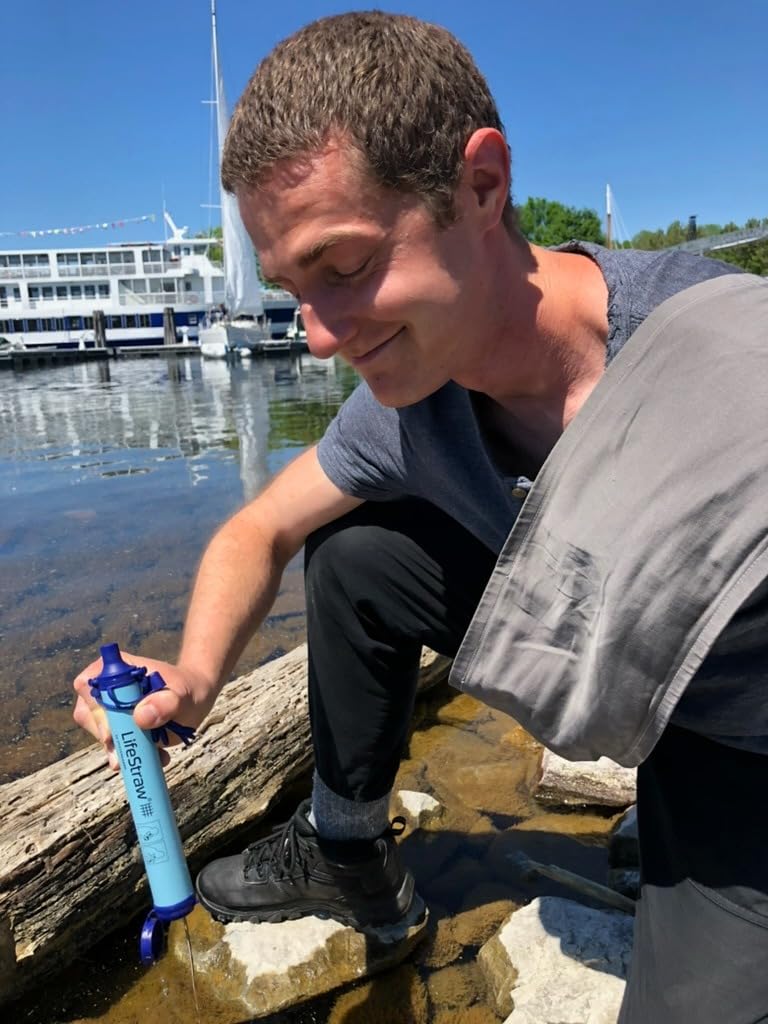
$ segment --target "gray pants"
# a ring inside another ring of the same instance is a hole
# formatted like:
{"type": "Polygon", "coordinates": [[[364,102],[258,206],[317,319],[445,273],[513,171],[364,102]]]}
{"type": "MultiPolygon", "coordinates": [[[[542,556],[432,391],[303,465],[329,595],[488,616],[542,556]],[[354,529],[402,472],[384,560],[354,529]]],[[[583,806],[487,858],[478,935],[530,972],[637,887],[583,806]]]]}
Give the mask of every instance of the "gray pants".
{"type": "Polygon", "coordinates": [[[638,771],[638,814],[643,884],[636,922],[631,967],[619,1024],[757,1024],[768,1019],[768,757],[733,749],[679,728],[669,727],[650,756],[638,771]]]}

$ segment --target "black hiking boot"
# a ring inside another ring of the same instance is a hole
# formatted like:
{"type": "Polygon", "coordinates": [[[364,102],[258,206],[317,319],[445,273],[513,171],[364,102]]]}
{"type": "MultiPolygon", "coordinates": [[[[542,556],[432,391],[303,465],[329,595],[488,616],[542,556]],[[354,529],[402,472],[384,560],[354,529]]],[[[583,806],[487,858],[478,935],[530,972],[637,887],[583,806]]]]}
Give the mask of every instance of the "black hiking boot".
{"type": "MultiPolygon", "coordinates": [[[[415,924],[425,915],[424,903],[415,891],[413,877],[401,864],[392,827],[372,841],[337,842],[321,838],[307,819],[311,803],[307,800],[302,803],[289,821],[249,847],[240,855],[214,860],[199,873],[195,886],[200,902],[217,921],[278,922],[313,915],[333,919],[363,931],[415,924]]],[[[395,819],[393,825],[404,825],[403,819],[395,819]]]]}

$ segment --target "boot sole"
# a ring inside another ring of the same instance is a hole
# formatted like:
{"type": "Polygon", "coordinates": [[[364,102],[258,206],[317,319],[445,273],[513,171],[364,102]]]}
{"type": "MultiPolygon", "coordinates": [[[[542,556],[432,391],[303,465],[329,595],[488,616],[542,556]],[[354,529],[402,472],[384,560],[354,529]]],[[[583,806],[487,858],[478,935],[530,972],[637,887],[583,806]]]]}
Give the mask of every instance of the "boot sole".
{"type": "Polygon", "coordinates": [[[426,920],[429,915],[424,900],[414,891],[412,878],[406,878],[398,895],[398,902],[406,892],[409,902],[407,910],[395,921],[362,920],[350,913],[346,913],[335,905],[321,901],[303,903],[299,906],[262,909],[231,910],[210,901],[197,890],[198,900],[215,921],[224,924],[240,922],[259,923],[280,923],[313,916],[326,920],[330,919],[364,933],[375,933],[378,937],[385,933],[400,933],[426,920]]]}

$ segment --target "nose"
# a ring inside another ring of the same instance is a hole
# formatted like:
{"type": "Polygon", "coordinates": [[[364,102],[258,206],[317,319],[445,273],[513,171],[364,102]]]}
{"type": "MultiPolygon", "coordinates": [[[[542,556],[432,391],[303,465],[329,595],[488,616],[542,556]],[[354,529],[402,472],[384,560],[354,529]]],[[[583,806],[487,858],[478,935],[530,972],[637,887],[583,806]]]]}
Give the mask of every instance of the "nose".
{"type": "Polygon", "coordinates": [[[355,319],[339,310],[335,311],[324,306],[322,312],[316,303],[302,301],[300,309],[307,334],[307,342],[310,352],[318,358],[324,359],[334,356],[353,337],[356,331],[355,319]]]}

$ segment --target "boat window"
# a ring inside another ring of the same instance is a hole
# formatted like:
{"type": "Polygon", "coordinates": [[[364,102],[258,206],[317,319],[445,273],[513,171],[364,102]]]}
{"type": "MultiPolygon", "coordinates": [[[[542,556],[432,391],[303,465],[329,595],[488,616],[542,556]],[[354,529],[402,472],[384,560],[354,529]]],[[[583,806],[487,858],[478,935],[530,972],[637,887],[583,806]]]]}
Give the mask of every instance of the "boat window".
{"type": "Polygon", "coordinates": [[[162,279],[152,278],[149,280],[150,292],[154,294],[162,292],[163,288],[163,283],[162,279]]]}
{"type": "Polygon", "coordinates": [[[80,255],[80,261],[82,265],[93,265],[95,261],[94,260],[94,254],[91,252],[81,252],[80,255]]]}
{"type": "Polygon", "coordinates": [[[134,328],[137,326],[136,319],[136,315],[125,315],[125,326],[128,328],[134,328]]]}
{"type": "Polygon", "coordinates": [[[93,330],[93,317],[89,316],[83,318],[83,323],[84,329],[89,330],[93,330]]]}
{"type": "Polygon", "coordinates": [[[66,286],[56,286],[56,297],[59,299],[66,299],[68,296],[68,290],[66,286]]]}
{"type": "Polygon", "coordinates": [[[95,258],[95,263],[98,265],[107,265],[107,252],[98,252],[94,254],[95,258]]]}
{"type": "Polygon", "coordinates": [[[21,259],[20,254],[10,254],[8,257],[8,267],[17,267],[21,265],[21,259]]]}
{"type": "Polygon", "coordinates": [[[150,327],[150,319],[149,315],[145,314],[140,314],[138,317],[139,323],[139,327],[150,327]]]}
{"type": "Polygon", "coordinates": [[[71,288],[71,297],[74,299],[80,299],[82,296],[82,287],[79,285],[72,285],[71,288]]]}
{"type": "Polygon", "coordinates": [[[39,299],[40,295],[40,291],[39,287],[35,286],[29,286],[28,291],[29,296],[30,300],[35,300],[39,299]]]}
{"type": "Polygon", "coordinates": [[[98,293],[99,297],[109,297],[109,284],[98,284],[98,293]]]}
{"type": "Polygon", "coordinates": [[[89,284],[84,286],[84,294],[86,298],[96,298],[96,293],[95,286],[89,284]]]}

